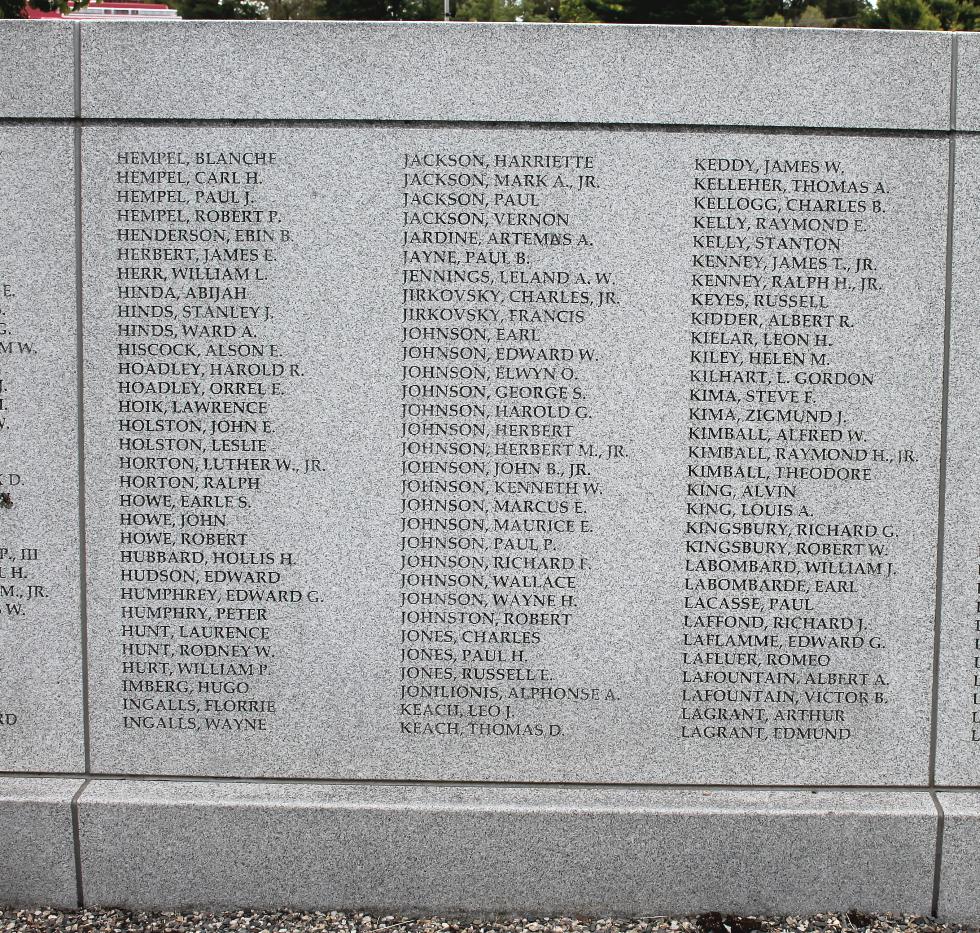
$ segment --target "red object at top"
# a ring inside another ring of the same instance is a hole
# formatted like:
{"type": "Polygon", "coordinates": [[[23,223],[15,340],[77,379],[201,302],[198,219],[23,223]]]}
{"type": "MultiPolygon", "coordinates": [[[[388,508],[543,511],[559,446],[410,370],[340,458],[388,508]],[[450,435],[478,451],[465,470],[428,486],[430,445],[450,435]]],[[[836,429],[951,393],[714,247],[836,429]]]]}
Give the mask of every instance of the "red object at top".
{"type": "Polygon", "coordinates": [[[28,19],[87,19],[110,20],[128,19],[135,16],[143,20],[161,20],[165,21],[180,20],[179,14],[164,3],[135,2],[125,2],[125,0],[94,0],[89,4],[65,14],[59,11],[43,11],[26,5],[24,11],[28,19]]]}

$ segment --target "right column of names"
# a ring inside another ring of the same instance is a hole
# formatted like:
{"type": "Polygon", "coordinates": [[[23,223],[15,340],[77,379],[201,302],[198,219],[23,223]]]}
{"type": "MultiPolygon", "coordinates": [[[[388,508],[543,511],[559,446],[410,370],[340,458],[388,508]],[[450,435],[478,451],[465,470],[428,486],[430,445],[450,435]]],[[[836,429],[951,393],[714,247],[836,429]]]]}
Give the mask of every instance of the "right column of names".
{"type": "Polygon", "coordinates": [[[901,374],[881,371],[854,349],[877,326],[873,304],[883,291],[876,241],[893,205],[888,183],[839,159],[741,158],[722,154],[692,160],[690,180],[690,250],[683,251],[690,275],[688,440],[679,730],[684,739],[790,743],[847,743],[863,738],[858,721],[893,701],[893,685],[879,657],[890,636],[888,617],[874,608],[903,571],[906,530],[893,508],[870,491],[879,483],[903,487],[920,462],[914,439],[898,448],[878,428],[878,413],[901,374]]]}

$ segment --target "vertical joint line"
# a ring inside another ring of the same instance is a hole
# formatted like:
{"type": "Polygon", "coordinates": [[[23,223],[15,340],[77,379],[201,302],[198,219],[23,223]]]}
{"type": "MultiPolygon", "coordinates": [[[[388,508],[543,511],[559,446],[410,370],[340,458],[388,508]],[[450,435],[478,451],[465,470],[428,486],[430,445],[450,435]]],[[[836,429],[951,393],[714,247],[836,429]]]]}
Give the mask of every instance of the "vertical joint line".
{"type": "Polygon", "coordinates": [[[81,23],[76,22],[72,24],[73,40],[73,63],[74,93],[74,117],[77,121],[81,119],[81,23]]]}
{"type": "Polygon", "coordinates": [[[82,726],[84,753],[84,769],[87,774],[91,771],[91,758],[89,696],[87,549],[86,520],[86,479],[84,393],[84,367],[82,253],[82,149],[81,126],[77,121],[74,127],[74,182],[75,275],[76,333],[76,385],[78,485],[79,582],[82,726]]]}
{"type": "Polygon", "coordinates": [[[79,810],[79,800],[91,781],[85,779],[72,798],[70,805],[74,859],[75,863],[75,874],[77,907],[81,908],[85,907],[81,855],[80,827],[79,810]]]}
{"type": "Polygon", "coordinates": [[[956,143],[955,122],[957,97],[958,45],[954,34],[951,46],[950,107],[946,233],[944,322],[943,331],[943,356],[939,469],[937,544],[936,559],[936,599],[934,621],[932,688],[930,723],[929,786],[935,788],[936,782],[940,680],[940,669],[944,572],[945,508],[947,477],[949,391],[950,372],[953,275],[953,258],[955,223],[955,165],[956,143]]]}
{"type": "Polygon", "coordinates": [[[945,814],[938,795],[934,790],[929,793],[936,809],[937,819],[937,827],[931,911],[931,916],[939,917],[939,910],[941,887],[941,875],[945,822],[945,814]]]}
{"type": "Polygon", "coordinates": [[[951,68],[950,91],[950,131],[955,132],[957,128],[958,62],[958,34],[954,32],[951,36],[951,68]]]}

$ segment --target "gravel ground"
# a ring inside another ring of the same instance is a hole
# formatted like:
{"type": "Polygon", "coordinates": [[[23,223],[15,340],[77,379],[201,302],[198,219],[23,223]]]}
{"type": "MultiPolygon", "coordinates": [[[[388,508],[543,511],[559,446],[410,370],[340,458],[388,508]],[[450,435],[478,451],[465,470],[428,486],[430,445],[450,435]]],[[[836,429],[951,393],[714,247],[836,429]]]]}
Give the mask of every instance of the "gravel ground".
{"type": "Polygon", "coordinates": [[[451,920],[439,918],[408,919],[392,916],[377,917],[362,913],[274,912],[242,911],[218,914],[191,912],[143,913],[114,910],[55,911],[49,910],[0,910],[0,931],[44,931],[48,933],[227,933],[754,933],[935,933],[975,932],[977,928],[913,916],[869,915],[857,913],[815,915],[807,917],[762,918],[724,916],[716,913],[684,918],[657,917],[596,919],[560,918],[529,919],[520,917],[483,921],[451,920]]]}

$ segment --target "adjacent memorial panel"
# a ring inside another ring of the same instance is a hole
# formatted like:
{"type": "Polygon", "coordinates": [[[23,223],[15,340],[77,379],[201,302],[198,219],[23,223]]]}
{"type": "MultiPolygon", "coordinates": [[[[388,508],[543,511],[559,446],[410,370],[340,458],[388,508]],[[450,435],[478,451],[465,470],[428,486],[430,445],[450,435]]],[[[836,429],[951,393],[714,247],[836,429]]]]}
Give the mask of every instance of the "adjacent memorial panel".
{"type": "Polygon", "coordinates": [[[980,419],[976,403],[976,388],[980,373],[980,277],[977,266],[980,255],[980,141],[971,136],[957,139],[955,217],[954,231],[945,513],[944,573],[936,777],[939,784],[976,786],[980,772],[980,487],[977,480],[980,475],[980,419]]]}
{"type": "Polygon", "coordinates": [[[0,770],[70,772],[84,770],[80,606],[76,332],[73,144],[70,126],[0,126],[0,770]]]}
{"type": "Polygon", "coordinates": [[[947,143],[941,139],[672,132],[367,128],[143,128],[110,125],[85,129],[84,247],[93,768],[150,774],[902,785],[926,780],[940,431],[947,143]]]}

